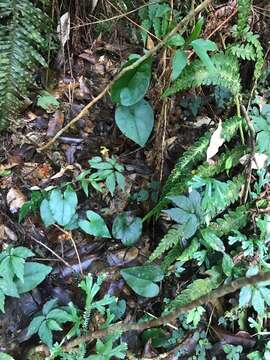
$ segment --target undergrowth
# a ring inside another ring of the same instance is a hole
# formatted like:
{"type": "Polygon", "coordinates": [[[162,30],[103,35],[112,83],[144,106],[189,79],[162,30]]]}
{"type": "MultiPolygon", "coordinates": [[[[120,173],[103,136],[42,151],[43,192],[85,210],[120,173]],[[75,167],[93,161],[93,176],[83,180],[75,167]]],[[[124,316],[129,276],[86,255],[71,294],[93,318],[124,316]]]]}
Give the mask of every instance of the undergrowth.
{"type": "MultiPolygon", "coordinates": [[[[258,35],[254,34],[249,25],[251,1],[237,0],[238,18],[222,50],[217,43],[203,37],[203,18],[198,19],[193,29],[184,35],[177,33],[164,45],[171,56],[170,83],[162,94],[162,100],[192,90],[194,94],[201,88],[214,93],[216,89],[226,90],[233,102],[223,118],[191,145],[179,158],[164,185],[156,205],[142,219],[128,211],[119,212],[111,222],[107,221],[106,209],[80,209],[81,197],[88,199],[97,194],[111,198],[126,190],[125,168],[115,156],[96,156],[88,161],[89,167],[83,170],[71,181],[31,192],[31,197],[21,208],[18,222],[23,223],[26,217],[38,212],[45,228],[59,230],[73,243],[73,231],[80,232],[82,236],[121,242],[126,247],[133,247],[142,237],[144,224],[153,217],[170,225],[154,246],[150,244],[151,254],[144,265],[124,267],[117,273],[135,294],[143,298],[154,298],[159,294],[160,314],[166,314],[193,301],[219,287],[241,277],[247,277],[270,269],[268,201],[262,195],[268,192],[269,177],[267,173],[270,151],[270,105],[260,103],[258,84],[263,71],[264,53],[258,35]],[[241,68],[247,62],[253,70],[250,91],[245,88],[241,68]],[[173,292],[164,285],[164,292],[160,294],[160,282],[173,284],[173,292]]],[[[80,307],[72,303],[61,307],[55,299],[48,300],[28,325],[28,337],[36,335],[51,353],[46,359],[79,360],[125,358],[127,347],[120,330],[94,341],[95,350],[85,340],[89,332],[105,329],[123,318],[126,311],[126,301],[100,291],[106,276],[100,275],[95,278],[88,274],[79,281],[79,292],[83,293],[84,304],[80,307]],[[75,339],[83,340],[70,349],[68,345],[75,339]]],[[[31,81],[32,68],[37,64],[46,65],[41,54],[48,46],[44,35],[50,29],[47,17],[29,0],[16,1],[0,0],[0,17],[5,20],[0,26],[0,128],[4,128],[15,115],[31,81]]],[[[155,116],[147,94],[151,84],[153,58],[148,58],[137,67],[130,70],[113,84],[110,95],[116,106],[115,122],[121,132],[138,145],[144,147],[153,131],[155,116]]],[[[51,270],[50,267],[26,260],[34,255],[28,248],[9,246],[0,253],[0,310],[5,311],[5,297],[17,297],[39,285],[51,270]]],[[[230,309],[216,320],[230,331],[237,325],[240,330],[256,329],[258,335],[266,330],[264,324],[269,320],[270,292],[267,282],[251,286],[245,286],[226,307],[230,309]]],[[[191,359],[206,359],[212,346],[208,336],[208,310],[201,305],[179,317],[176,329],[169,334],[161,327],[144,331],[141,336],[145,344],[153,346],[172,349],[190,333],[196,344],[191,359]]],[[[180,18],[167,3],[156,3],[142,8],[139,14],[142,28],[140,35],[145,46],[149,43],[150,30],[160,42],[180,18]]],[[[242,346],[223,344],[222,350],[227,359],[238,359],[243,350],[242,346]]],[[[269,344],[264,342],[259,350],[248,354],[248,359],[260,359],[269,349],[269,344]]],[[[133,65],[141,56],[132,53],[122,67],[133,65]]],[[[149,320],[149,313],[145,312],[140,321],[149,320]]],[[[139,202],[139,194],[133,194],[132,200],[139,202]]]]}

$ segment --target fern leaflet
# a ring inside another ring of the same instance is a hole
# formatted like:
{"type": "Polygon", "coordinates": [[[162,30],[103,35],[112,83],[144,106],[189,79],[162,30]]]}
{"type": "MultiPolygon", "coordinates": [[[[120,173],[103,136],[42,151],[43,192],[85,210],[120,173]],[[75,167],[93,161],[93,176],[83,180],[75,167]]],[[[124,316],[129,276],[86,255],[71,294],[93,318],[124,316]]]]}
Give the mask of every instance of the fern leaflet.
{"type": "Polygon", "coordinates": [[[216,71],[209,71],[205,66],[199,59],[194,61],[184,69],[180,77],[173,83],[171,87],[165,90],[164,96],[169,96],[180,91],[183,91],[192,88],[198,87],[202,85],[218,85],[228,89],[231,93],[235,95],[240,93],[241,86],[240,84],[239,65],[237,59],[228,53],[225,54],[221,52],[210,57],[216,69],[216,71]]]}

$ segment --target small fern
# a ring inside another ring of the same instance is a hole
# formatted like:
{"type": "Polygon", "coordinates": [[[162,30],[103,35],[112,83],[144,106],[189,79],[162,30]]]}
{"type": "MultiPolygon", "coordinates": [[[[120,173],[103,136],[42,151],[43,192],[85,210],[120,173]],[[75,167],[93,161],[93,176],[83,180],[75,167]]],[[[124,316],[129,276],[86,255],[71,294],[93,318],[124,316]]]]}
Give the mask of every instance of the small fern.
{"type": "Polygon", "coordinates": [[[49,24],[48,19],[45,14],[28,0],[0,0],[0,17],[1,21],[0,28],[0,124],[0,130],[7,127],[11,119],[13,119],[20,106],[22,96],[26,95],[28,86],[32,81],[31,75],[36,64],[46,65],[45,61],[39,52],[47,49],[46,33],[49,29],[49,24]]]}
{"type": "Polygon", "coordinates": [[[246,41],[254,47],[254,49],[256,56],[256,60],[254,72],[254,77],[257,81],[261,75],[264,62],[264,58],[263,49],[261,44],[259,40],[259,36],[250,31],[248,31],[245,36],[246,41]]]}
{"type": "Polygon", "coordinates": [[[167,308],[170,312],[171,311],[177,308],[185,305],[197,299],[202,296],[208,294],[212,290],[218,287],[222,283],[222,278],[216,268],[212,268],[207,272],[210,276],[207,278],[202,279],[198,279],[194,281],[190,284],[171,302],[167,308]]]}
{"type": "Polygon", "coordinates": [[[183,91],[192,88],[198,87],[202,85],[216,85],[221,86],[231,91],[231,93],[235,95],[240,93],[241,86],[240,84],[239,65],[237,59],[233,56],[228,53],[226,54],[220,52],[211,57],[212,62],[216,69],[216,71],[209,71],[205,66],[199,59],[194,61],[184,69],[180,77],[173,83],[171,87],[165,90],[164,96],[170,96],[180,91],[183,91]]]}
{"type": "MultiPolygon", "coordinates": [[[[239,230],[243,228],[247,225],[248,219],[248,205],[243,205],[238,207],[234,210],[229,210],[222,218],[218,218],[214,221],[210,222],[207,228],[217,236],[220,237],[225,236],[230,234],[232,230],[239,230]]],[[[173,264],[177,260],[184,262],[190,260],[190,258],[187,258],[187,255],[198,250],[199,245],[200,241],[199,237],[195,237],[187,247],[183,250],[181,246],[177,244],[171,249],[162,262],[161,266],[164,271],[169,268],[171,264],[173,264]]]]}
{"type": "MultiPolygon", "coordinates": [[[[167,251],[174,246],[180,241],[182,233],[181,229],[173,228],[169,229],[168,233],[164,236],[157,247],[151,255],[149,261],[151,262],[160,257],[167,251]]],[[[225,201],[227,207],[232,204],[238,200],[241,189],[245,181],[245,177],[240,174],[227,182],[227,193],[223,195],[225,201]]],[[[214,214],[215,217],[217,215],[225,209],[219,209],[218,213],[214,214]]]]}
{"type": "Polygon", "coordinates": [[[175,245],[179,242],[182,234],[182,230],[178,228],[170,228],[165,236],[164,236],[155,250],[151,255],[149,259],[150,263],[151,262],[158,258],[164,253],[175,245]]]}
{"type": "Polygon", "coordinates": [[[237,207],[234,211],[230,210],[222,218],[218,218],[215,222],[210,223],[208,227],[210,231],[214,232],[216,236],[221,237],[230,233],[232,229],[234,230],[238,230],[245,227],[247,225],[249,212],[248,214],[248,207],[247,205],[244,205],[237,207]]]}
{"type": "MultiPolygon", "coordinates": [[[[214,176],[225,170],[225,165],[228,158],[231,154],[232,166],[235,166],[238,162],[241,156],[245,154],[247,148],[240,146],[238,149],[236,148],[226,155],[222,156],[215,164],[211,164],[205,163],[192,173],[192,169],[201,161],[205,158],[211,135],[210,133],[206,133],[190,147],[187,151],[183,153],[176,164],[174,169],[168,178],[163,188],[160,200],[156,206],[144,217],[144,221],[153,216],[157,216],[168,204],[170,202],[166,198],[167,195],[179,195],[187,190],[187,183],[195,174],[199,176],[214,176]]],[[[244,120],[239,117],[232,117],[224,122],[222,126],[222,136],[226,141],[230,141],[236,134],[240,126],[244,126],[244,120]]]]}
{"type": "Polygon", "coordinates": [[[229,48],[229,51],[235,56],[240,59],[245,60],[251,60],[255,61],[257,56],[253,45],[249,43],[247,44],[235,44],[229,48]]]}
{"type": "Polygon", "coordinates": [[[250,14],[251,8],[251,0],[237,0],[238,11],[237,26],[237,35],[240,39],[242,37],[246,30],[248,26],[248,18],[250,14]]]}

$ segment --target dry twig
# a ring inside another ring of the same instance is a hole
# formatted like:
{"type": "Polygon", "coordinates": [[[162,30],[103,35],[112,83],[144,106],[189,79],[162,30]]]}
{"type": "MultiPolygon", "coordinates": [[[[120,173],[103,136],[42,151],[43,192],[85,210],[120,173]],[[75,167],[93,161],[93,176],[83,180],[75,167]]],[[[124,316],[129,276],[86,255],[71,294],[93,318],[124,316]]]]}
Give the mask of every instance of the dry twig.
{"type": "MultiPolygon", "coordinates": [[[[270,272],[261,272],[253,277],[243,277],[233,281],[225,285],[223,285],[207,294],[202,296],[186,305],[177,308],[169,314],[153,320],[137,323],[124,323],[120,322],[101,330],[97,330],[96,332],[83,336],[77,338],[63,346],[63,351],[71,351],[75,347],[84,342],[90,342],[96,339],[105,337],[117,331],[123,332],[132,331],[142,331],[149,328],[162,326],[163,325],[172,322],[181,314],[191,310],[197,307],[214,301],[219,298],[236,291],[243,287],[250,285],[254,285],[260,282],[270,280],[270,272]]],[[[48,350],[46,346],[39,346],[34,350],[37,352],[47,352],[48,350]]]]}

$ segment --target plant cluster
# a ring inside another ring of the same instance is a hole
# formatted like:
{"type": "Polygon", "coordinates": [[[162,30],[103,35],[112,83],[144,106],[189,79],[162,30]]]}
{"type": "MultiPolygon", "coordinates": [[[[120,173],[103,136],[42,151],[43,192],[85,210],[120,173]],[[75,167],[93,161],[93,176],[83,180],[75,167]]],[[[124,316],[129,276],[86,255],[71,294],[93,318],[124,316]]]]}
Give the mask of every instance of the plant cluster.
{"type": "MultiPolygon", "coordinates": [[[[206,86],[223,108],[229,105],[228,98],[236,105],[229,118],[219,122],[213,130],[207,131],[181,155],[161,191],[161,195],[154,208],[142,219],[129,211],[120,212],[110,223],[103,210],[80,209],[80,195],[91,199],[92,191],[111,197],[116,196],[116,189],[126,191],[125,168],[115,157],[94,157],[88,161],[90,167],[83,170],[74,181],[31,193],[31,198],[21,207],[19,218],[20,223],[32,212],[39,211],[41,220],[46,228],[54,226],[71,236],[74,230],[99,238],[120,240],[124,246],[130,247],[140,241],[144,222],[161,214],[170,225],[144,265],[121,268],[119,274],[134,293],[147,299],[160,295],[160,283],[168,280],[175,285],[191,265],[195,270],[189,282],[176,288],[175,296],[167,299],[160,296],[162,315],[167,314],[207,294],[221,285],[242,277],[250,277],[270,270],[270,217],[267,210],[268,203],[261,194],[268,191],[269,175],[267,171],[270,153],[270,108],[268,104],[261,105],[258,97],[251,98],[247,113],[241,113],[246,95],[243,88],[241,66],[244,62],[253,63],[253,85],[255,90],[262,72],[263,50],[258,37],[249,27],[250,1],[238,0],[238,19],[224,50],[219,49],[218,43],[203,38],[204,18],[199,18],[187,36],[177,32],[164,44],[171,54],[170,84],[163,94],[163,100],[180,92],[206,86]]],[[[83,309],[71,302],[61,307],[56,299],[48,300],[28,325],[28,337],[35,335],[51,350],[48,359],[108,360],[112,358],[125,359],[127,346],[121,339],[121,330],[95,341],[95,355],[83,338],[94,326],[96,330],[105,329],[122,318],[126,311],[126,302],[108,294],[102,296],[100,290],[105,277],[101,275],[96,278],[89,274],[78,283],[85,300],[83,309]],[[68,341],[81,337],[83,341],[68,352],[68,341]],[[95,325],[95,316],[103,319],[95,325]]],[[[0,127],[4,127],[13,115],[13,103],[18,103],[18,95],[26,92],[29,74],[33,64],[45,62],[38,52],[47,47],[41,35],[47,28],[47,17],[28,0],[16,1],[0,0],[0,18],[4,18],[7,25],[0,25],[0,47],[3,51],[0,64],[0,127]],[[21,46],[29,48],[29,54],[24,58],[21,46]],[[27,19],[30,31],[25,28],[27,19]]],[[[153,58],[149,58],[132,68],[140,56],[132,53],[122,67],[132,66],[112,86],[110,96],[116,105],[115,118],[116,124],[122,133],[141,147],[147,143],[154,126],[154,111],[145,97],[150,86],[153,58]]],[[[28,261],[34,254],[29,248],[8,246],[0,254],[0,310],[4,311],[5,296],[17,297],[39,285],[51,271],[51,267],[28,261]]],[[[269,281],[243,287],[224,315],[217,321],[229,330],[237,323],[240,330],[254,329],[259,336],[267,331],[265,325],[269,320],[270,292],[269,281]]],[[[192,339],[195,343],[194,354],[187,359],[206,359],[212,345],[208,338],[208,332],[202,331],[207,313],[203,306],[198,306],[179,317],[179,327],[170,333],[162,327],[145,330],[141,336],[145,344],[150,340],[153,347],[170,349],[186,338],[187,332],[192,332],[192,339]]],[[[140,14],[143,42],[146,46],[150,30],[159,41],[166,36],[178,18],[167,3],[158,2],[142,8],[140,14]]],[[[139,202],[157,198],[157,185],[149,184],[146,189],[132,195],[131,200],[139,202]]],[[[242,346],[223,343],[221,348],[226,359],[240,359],[244,350],[242,346]]],[[[248,360],[270,358],[270,342],[262,342],[261,348],[247,355],[248,360]]],[[[46,92],[38,98],[38,105],[48,112],[59,105],[46,92]]],[[[178,356],[186,356],[184,349],[179,349],[178,356]]],[[[139,320],[149,321],[149,313],[139,320]]],[[[9,355],[3,354],[3,359],[11,359],[9,355]]]]}

